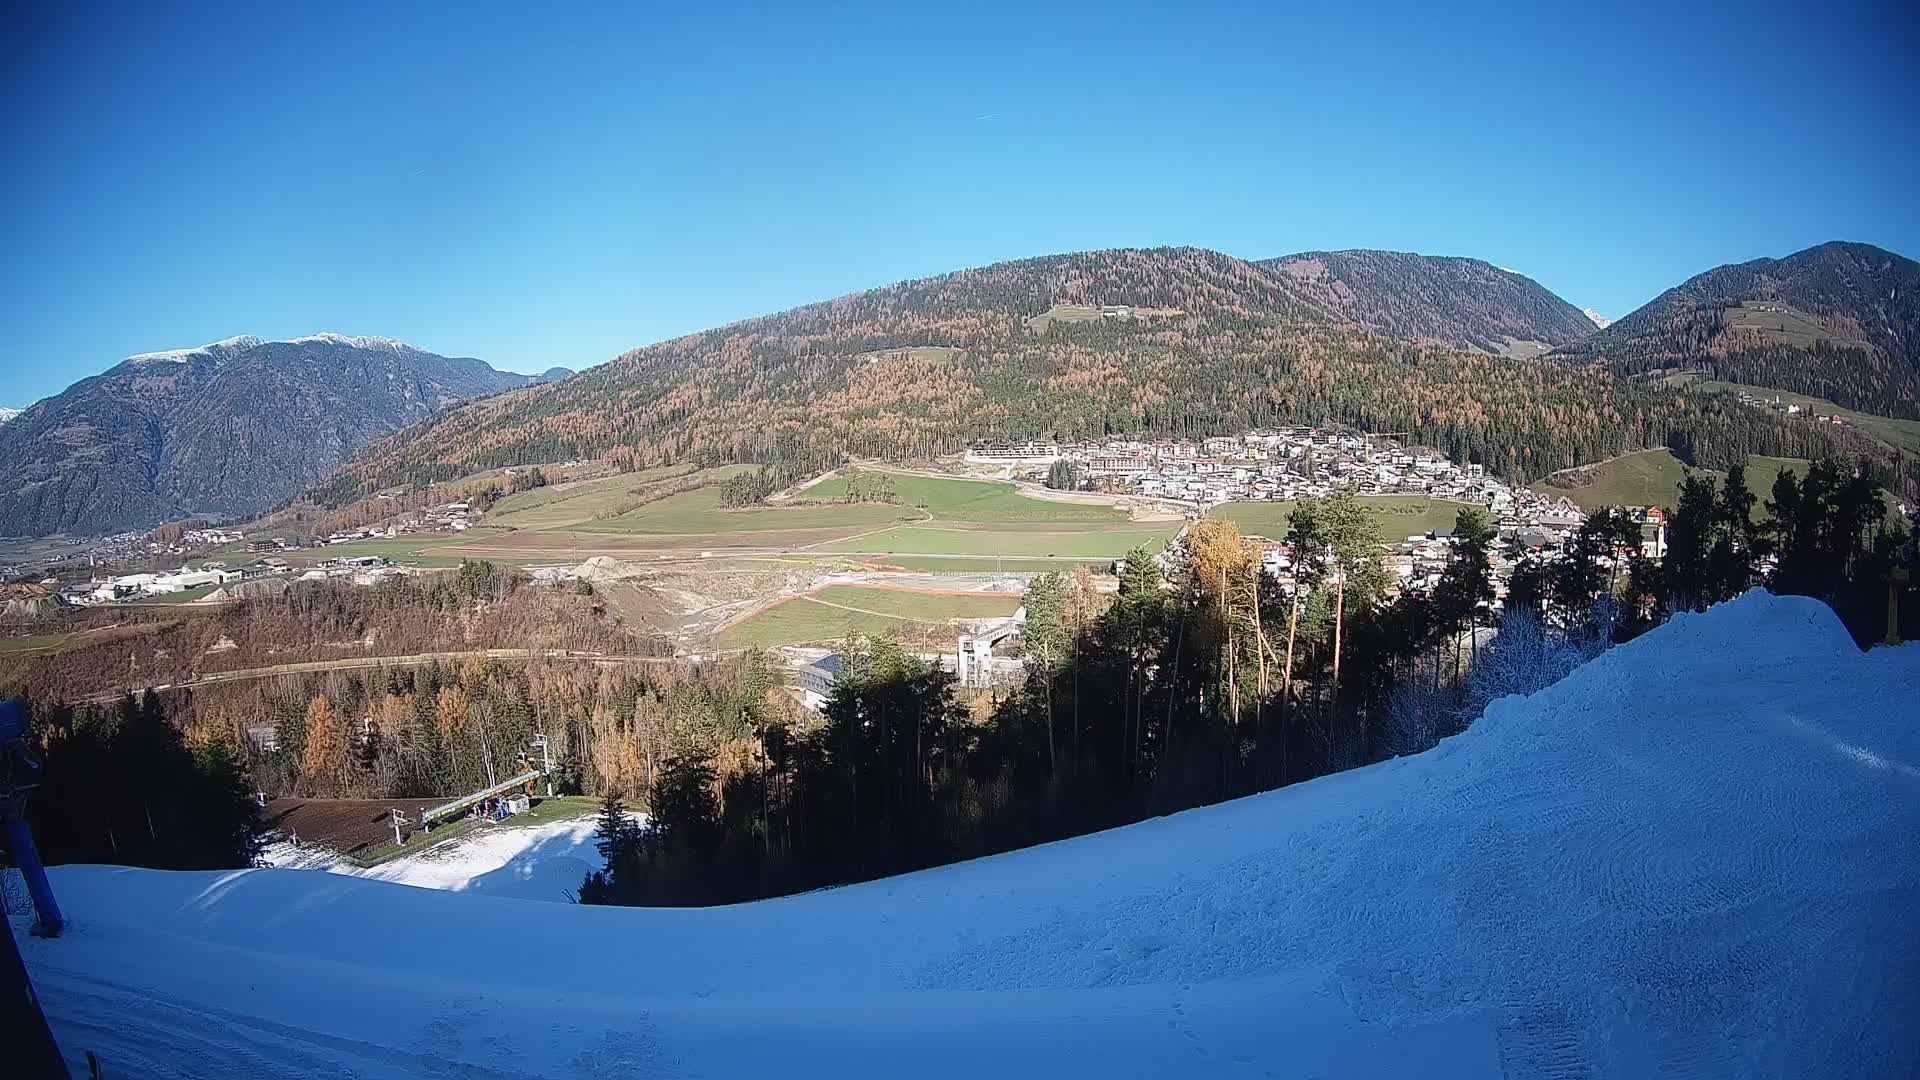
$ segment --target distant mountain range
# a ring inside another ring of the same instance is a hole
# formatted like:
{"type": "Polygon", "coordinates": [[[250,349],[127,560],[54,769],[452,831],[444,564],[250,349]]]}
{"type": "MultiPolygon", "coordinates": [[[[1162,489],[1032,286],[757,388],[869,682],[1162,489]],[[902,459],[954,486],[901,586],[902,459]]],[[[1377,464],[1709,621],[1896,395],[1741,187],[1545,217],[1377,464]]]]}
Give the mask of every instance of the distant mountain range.
{"type": "Polygon", "coordinates": [[[0,424],[4,424],[18,416],[24,411],[20,409],[0,407],[0,424]]]}
{"type": "Polygon", "coordinates": [[[362,445],[463,401],[565,377],[565,368],[535,377],[502,372],[477,359],[443,357],[393,339],[325,334],[272,343],[245,335],[195,348],[136,355],[21,412],[0,428],[0,534],[101,533],[142,527],[195,514],[242,515],[264,510],[324,478],[362,445]]]}
{"type": "Polygon", "coordinates": [[[1341,423],[1398,434],[1523,482],[1559,469],[1653,446],[1670,446],[1687,461],[1723,467],[1753,452],[1803,456],[1842,451],[1850,435],[1742,406],[1729,395],[1691,393],[1591,370],[1576,350],[1600,331],[1586,314],[1524,276],[1477,260],[1370,251],[1314,252],[1255,262],[1196,248],[1110,250],[1027,259],[909,281],[650,345],[561,383],[474,403],[370,447],[312,495],[332,505],[396,484],[457,477],[492,467],[606,455],[624,463],[778,461],[813,468],[855,457],[940,455],[992,438],[1188,437],[1279,425],[1341,423]]]}
{"type": "Polygon", "coordinates": [[[1697,371],[1722,380],[1774,388],[1826,398],[1855,409],[1898,418],[1920,418],[1920,263],[1871,245],[1833,241],[1778,259],[1762,259],[1720,267],[1693,277],[1589,337],[1561,348],[1556,356],[1635,377],[1697,371]]]}
{"type": "Polygon", "coordinates": [[[195,349],[140,355],[31,407],[0,429],[0,533],[104,532],[197,514],[247,515],[305,490],[332,505],[390,486],[457,477],[492,467],[607,455],[625,463],[761,461],[830,465],[852,456],[936,456],[985,438],[1200,435],[1270,425],[1335,422],[1396,433],[1521,481],[1628,451],[1666,445],[1690,463],[1722,466],[1754,452],[1791,456],[1878,451],[1847,431],[1793,421],[1663,378],[1679,371],[1823,396],[1872,413],[1919,417],[1920,264],[1869,245],[1838,243],[1701,273],[1615,323],[1577,308],[1525,276],[1480,260],[1380,251],[1310,252],[1253,262],[1197,248],[1120,249],[1026,259],[909,281],[650,345],[574,377],[564,368],[531,377],[499,372],[478,360],[441,357],[393,340],[324,334],[282,343],[240,337],[195,349]]]}
{"type": "Polygon", "coordinates": [[[1391,338],[1513,356],[1535,356],[1589,335],[1595,326],[1580,310],[1525,276],[1479,260],[1384,251],[1352,250],[1289,255],[1256,264],[1286,275],[1292,288],[1328,313],[1391,338]]]}
{"type": "Polygon", "coordinates": [[[1614,321],[1591,308],[1586,308],[1581,311],[1592,323],[1596,328],[1605,329],[1614,321]]]}

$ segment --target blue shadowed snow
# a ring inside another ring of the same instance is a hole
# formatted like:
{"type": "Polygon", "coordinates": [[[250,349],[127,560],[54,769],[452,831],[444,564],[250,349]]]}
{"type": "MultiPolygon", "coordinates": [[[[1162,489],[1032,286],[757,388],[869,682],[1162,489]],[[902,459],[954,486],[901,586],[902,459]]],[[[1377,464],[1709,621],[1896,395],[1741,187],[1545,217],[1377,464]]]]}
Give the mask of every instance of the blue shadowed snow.
{"type": "Polygon", "coordinates": [[[1920,646],[1860,654],[1824,606],[1756,593],[1649,633],[1530,698],[1498,701],[1474,729],[1425,754],[1107,833],[875,883],[719,910],[595,909],[410,888],[316,872],[264,870],[218,876],[70,866],[54,876],[76,928],[68,939],[24,943],[55,1028],[72,1054],[91,1047],[140,1075],[202,1075],[195,1054],[244,1063],[247,1075],[707,1076],[848,1075],[1507,1077],[1907,1076],[1920,1069],[1911,1020],[1920,1014],[1920,858],[1912,838],[1920,833],[1920,646]]]}

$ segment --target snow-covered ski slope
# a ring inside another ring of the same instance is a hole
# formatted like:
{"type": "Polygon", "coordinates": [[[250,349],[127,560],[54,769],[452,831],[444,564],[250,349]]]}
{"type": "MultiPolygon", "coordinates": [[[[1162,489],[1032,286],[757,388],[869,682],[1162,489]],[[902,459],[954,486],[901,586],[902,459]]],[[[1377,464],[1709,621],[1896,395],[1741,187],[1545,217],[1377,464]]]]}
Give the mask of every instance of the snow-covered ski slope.
{"type": "Polygon", "coordinates": [[[1090,837],[876,883],[720,910],[601,909],[424,890],[312,871],[176,874],[101,867],[61,868],[54,880],[75,925],[67,939],[23,943],[55,1029],[70,1055],[91,1049],[128,1076],[755,1077],[771,1076],[1002,1077],[1908,1077],[1920,1070],[1920,714],[1920,646],[1859,654],[1829,612],[1813,602],[1754,595],[1652,632],[1531,698],[1500,701],[1474,729],[1427,754],[1090,837]]]}
{"type": "Polygon", "coordinates": [[[605,865],[594,844],[595,817],[585,816],[532,826],[492,825],[410,856],[362,869],[312,845],[298,850],[284,842],[271,845],[264,860],[273,866],[317,870],[432,889],[555,902],[570,902],[586,874],[605,865]]]}

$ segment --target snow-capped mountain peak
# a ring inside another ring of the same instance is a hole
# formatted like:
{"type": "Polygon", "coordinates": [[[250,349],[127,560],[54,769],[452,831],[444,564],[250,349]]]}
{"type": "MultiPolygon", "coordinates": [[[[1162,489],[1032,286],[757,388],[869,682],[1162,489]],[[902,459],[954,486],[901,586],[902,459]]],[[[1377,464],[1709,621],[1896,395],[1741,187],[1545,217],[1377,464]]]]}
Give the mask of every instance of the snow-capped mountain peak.
{"type": "Polygon", "coordinates": [[[316,334],[290,339],[287,344],[323,343],[343,345],[363,349],[380,349],[398,352],[402,351],[415,352],[423,351],[409,343],[388,337],[376,336],[357,336],[345,335],[333,332],[321,332],[316,334]]]}
{"type": "Polygon", "coordinates": [[[1612,324],[1613,320],[1603,315],[1591,308],[1583,308],[1582,313],[1600,329],[1604,329],[1612,324]]]}
{"type": "Polygon", "coordinates": [[[0,424],[3,424],[20,415],[25,410],[12,408],[0,407],[0,424]]]}
{"type": "Polygon", "coordinates": [[[127,357],[126,362],[135,364],[180,363],[198,357],[223,359],[265,344],[305,344],[320,343],[346,346],[354,348],[395,352],[421,352],[425,351],[406,342],[387,337],[346,335],[333,332],[322,332],[281,341],[269,342],[251,335],[241,335],[197,347],[142,353],[127,357]]]}
{"type": "Polygon", "coordinates": [[[197,347],[136,354],[126,358],[126,362],[139,364],[154,363],[180,363],[198,355],[210,355],[221,357],[245,351],[262,344],[261,339],[250,335],[241,335],[197,347]]]}

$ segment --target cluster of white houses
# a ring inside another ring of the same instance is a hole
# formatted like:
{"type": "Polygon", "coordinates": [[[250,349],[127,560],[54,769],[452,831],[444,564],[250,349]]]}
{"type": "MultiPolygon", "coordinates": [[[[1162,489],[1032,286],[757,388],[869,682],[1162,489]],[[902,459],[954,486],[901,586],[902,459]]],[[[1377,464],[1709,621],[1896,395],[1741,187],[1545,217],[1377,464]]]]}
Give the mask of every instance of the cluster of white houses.
{"type": "Polygon", "coordinates": [[[60,593],[66,602],[80,607],[142,600],[232,585],[267,577],[279,577],[286,580],[346,579],[357,585],[371,585],[392,576],[414,573],[410,568],[394,566],[381,556],[354,556],[327,560],[298,570],[279,557],[271,557],[233,569],[217,563],[165,573],[137,573],[96,579],[64,587],[60,593]]]}
{"type": "Polygon", "coordinates": [[[1180,503],[1201,510],[1226,502],[1254,500],[1293,501],[1348,489],[1362,495],[1408,494],[1485,505],[1496,518],[1510,518],[1522,526],[1570,516],[1575,527],[1584,518],[1571,502],[1511,487],[1476,464],[1460,465],[1437,453],[1406,448],[1389,438],[1333,429],[1299,428],[1208,438],[1198,443],[1180,440],[1062,443],[1039,441],[979,444],[966,454],[970,462],[1003,466],[1013,473],[1041,471],[1059,461],[1069,462],[1083,485],[1180,503]]]}
{"type": "MultiPolygon", "coordinates": [[[[1496,591],[1495,607],[1502,606],[1514,569],[1529,559],[1552,560],[1584,519],[1562,519],[1526,527],[1506,520],[1497,528],[1497,540],[1488,553],[1496,591]]],[[[1426,592],[1438,585],[1451,556],[1454,539],[1451,529],[1440,528],[1425,534],[1409,535],[1403,540],[1390,539],[1382,564],[1391,576],[1393,589],[1426,592]]],[[[1637,554],[1656,559],[1666,554],[1666,513],[1658,507],[1634,510],[1641,533],[1637,554]]],[[[1294,584],[1294,553],[1285,542],[1256,536],[1263,569],[1288,588],[1294,584]]],[[[1620,550],[1611,557],[1623,566],[1633,550],[1620,550]]]]}
{"type": "Polygon", "coordinates": [[[244,580],[249,575],[248,571],[218,567],[204,567],[198,570],[184,568],[178,571],[162,573],[139,573],[102,578],[69,586],[62,590],[64,598],[70,603],[83,606],[97,605],[186,592],[201,588],[222,586],[244,580]]]}

